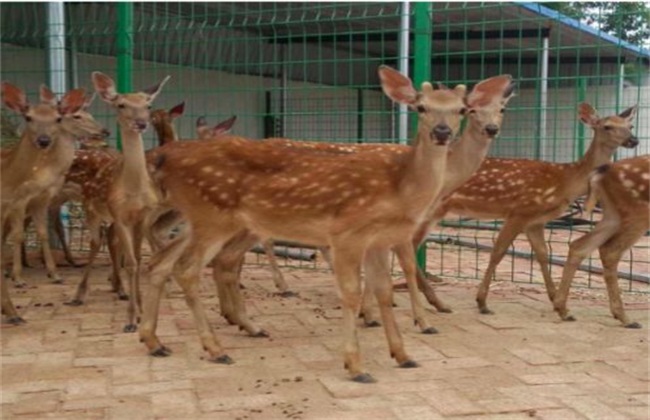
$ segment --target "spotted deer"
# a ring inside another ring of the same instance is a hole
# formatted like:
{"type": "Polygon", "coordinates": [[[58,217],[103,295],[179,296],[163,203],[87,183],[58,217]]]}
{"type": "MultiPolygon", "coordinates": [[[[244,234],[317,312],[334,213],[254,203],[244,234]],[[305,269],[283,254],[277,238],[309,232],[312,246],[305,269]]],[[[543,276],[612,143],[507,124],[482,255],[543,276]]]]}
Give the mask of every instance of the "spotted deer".
{"type": "Polygon", "coordinates": [[[639,143],[631,130],[637,106],[630,107],[618,115],[600,118],[594,108],[587,103],[580,103],[578,113],[579,119],[594,130],[593,140],[584,156],[577,162],[561,164],[535,160],[487,158],[476,173],[461,187],[445,200],[438,210],[438,217],[451,213],[479,219],[503,219],[504,223],[498,235],[491,253],[488,267],[485,272],[476,297],[479,311],[484,314],[492,314],[486,303],[490,283],[494,275],[496,267],[517,235],[524,231],[540,266],[549,298],[554,299],[555,287],[550,274],[544,234],[544,224],[559,217],[574,200],[587,192],[589,174],[595,168],[608,162],[618,147],[634,147],[639,143]]]}
{"type": "MultiPolygon", "coordinates": [[[[501,126],[506,105],[513,95],[515,85],[510,75],[500,75],[483,80],[476,84],[465,100],[468,125],[458,141],[451,144],[441,197],[445,196],[457,188],[475,172],[486,155],[492,141],[498,134],[501,126]]],[[[368,151],[387,149],[397,151],[407,149],[407,146],[379,144],[355,144],[345,145],[333,143],[311,142],[298,142],[280,138],[265,140],[270,143],[305,150],[312,150],[316,153],[361,153],[368,151]]],[[[228,261],[219,263],[213,274],[216,279],[223,276],[234,276],[241,271],[246,247],[246,243],[230,243],[233,249],[223,250],[229,256],[222,258],[228,261]]],[[[408,243],[394,247],[408,284],[414,294],[416,289],[415,265],[409,259],[408,243]]],[[[433,289],[422,273],[418,273],[417,283],[431,304],[441,312],[452,312],[438,297],[433,289]]],[[[429,209],[425,220],[414,237],[412,246],[417,248],[430,229],[438,220],[432,215],[436,207],[435,202],[429,209]]],[[[235,306],[225,300],[237,291],[224,291],[221,286],[219,296],[222,315],[232,323],[236,323],[235,306]]],[[[367,326],[379,326],[372,305],[370,288],[365,288],[362,315],[367,326]]],[[[418,314],[421,310],[413,307],[414,315],[423,332],[436,332],[418,314]]],[[[325,248],[321,248],[323,255],[328,259],[329,251],[325,248]]],[[[256,238],[247,238],[249,245],[256,243],[256,238]]],[[[242,326],[248,331],[255,330],[247,324],[242,326]]]]}
{"type": "Polygon", "coordinates": [[[360,154],[316,154],[234,136],[215,141],[180,142],[162,146],[155,176],[172,202],[188,223],[189,234],[180,238],[152,258],[149,271],[150,289],[145,301],[140,336],[152,355],[165,356],[170,352],[155,335],[160,298],[165,278],[172,274],[186,294],[186,300],[194,315],[201,341],[211,360],[220,363],[231,363],[209,324],[198,294],[198,282],[203,266],[219,254],[226,244],[249,232],[263,239],[274,238],[330,247],[335,274],[342,298],[345,367],[356,382],[372,382],[372,376],[363,372],[356,330],[355,320],[361,301],[360,268],[368,251],[376,257],[366,260],[369,284],[378,300],[391,355],[401,367],[413,367],[417,365],[406,353],[392,310],[392,291],[389,264],[389,249],[413,234],[425,211],[441,189],[447,159],[448,145],[459,129],[464,106],[465,86],[458,86],[454,89],[434,90],[430,83],[424,83],[420,92],[416,91],[409,79],[389,67],[380,66],[379,75],[384,92],[394,100],[420,110],[417,134],[412,147],[398,152],[382,150],[360,154]]]}
{"type": "MultiPolygon", "coordinates": [[[[55,184],[30,202],[27,209],[26,225],[33,221],[42,246],[42,250],[48,277],[52,279],[57,283],[62,283],[63,280],[56,270],[56,265],[49,246],[47,223],[48,216],[52,223],[55,232],[62,246],[66,260],[74,266],[74,262],[65,238],[64,231],[60,217],[60,208],[64,202],[68,201],[67,196],[71,191],[65,187],[67,174],[58,179],[55,184]]],[[[81,141],[81,147],[86,147],[92,141],[105,143],[104,139],[111,133],[97,122],[88,110],[94,99],[95,95],[93,94],[86,97],[86,101],[81,109],[73,114],[64,117],[61,123],[66,130],[74,135],[76,139],[81,141]]],[[[40,86],[40,102],[54,106],[58,104],[57,96],[45,85],[40,86]]],[[[14,273],[16,279],[21,275],[14,273]]]]}
{"type": "Polygon", "coordinates": [[[74,297],[70,304],[77,305],[82,304],[87,291],[88,277],[101,243],[100,230],[102,222],[112,223],[114,227],[121,251],[124,255],[130,296],[124,332],[132,332],[136,330],[136,317],[140,311],[139,279],[140,271],[141,244],[145,225],[149,223],[148,218],[159,203],[159,193],[149,176],[147,169],[143,142],[141,135],[149,126],[151,105],[169,78],[168,76],[155,86],[136,93],[118,93],[114,81],[108,76],[100,72],[92,72],[92,79],[94,87],[100,98],[115,109],[122,139],[123,154],[105,166],[86,187],[90,192],[84,194],[86,208],[90,209],[86,216],[91,238],[91,250],[88,265],[74,297]]]}
{"type": "Polygon", "coordinates": [[[598,200],[603,210],[602,218],[591,232],[571,242],[568,257],[562,273],[562,278],[553,302],[555,310],[565,322],[576,320],[567,310],[567,300],[572,281],[580,263],[598,248],[604,271],[604,278],[607,288],[611,314],[627,328],[642,328],[639,322],[631,322],[625,313],[618,284],[618,265],[623,254],[635,244],[650,229],[650,155],[643,155],[600,166],[590,176],[590,191],[586,205],[587,211],[591,211],[598,200]]]}
{"type": "MultiPolygon", "coordinates": [[[[2,98],[5,106],[22,116],[26,123],[21,139],[13,149],[4,151],[1,155],[1,188],[0,192],[1,202],[0,212],[1,216],[0,231],[3,249],[7,241],[13,242],[14,271],[17,267],[19,275],[21,263],[21,245],[24,239],[24,223],[29,203],[52,187],[70,166],[74,151],[74,136],[66,129],[67,119],[83,107],[85,100],[85,90],[77,89],[67,92],[56,106],[41,103],[33,105],[29,103],[25,94],[21,89],[7,82],[2,82],[2,98]]],[[[24,322],[17,312],[9,296],[5,279],[0,279],[2,291],[2,311],[8,318],[8,322],[15,324],[24,322]]],[[[20,281],[19,277],[14,277],[14,281],[20,281]]]]}
{"type": "Polygon", "coordinates": [[[196,124],[196,130],[198,139],[205,140],[217,137],[226,134],[231,130],[235,123],[237,118],[236,116],[233,116],[228,119],[223,121],[211,128],[208,123],[205,116],[202,116],[197,119],[196,124]]]}

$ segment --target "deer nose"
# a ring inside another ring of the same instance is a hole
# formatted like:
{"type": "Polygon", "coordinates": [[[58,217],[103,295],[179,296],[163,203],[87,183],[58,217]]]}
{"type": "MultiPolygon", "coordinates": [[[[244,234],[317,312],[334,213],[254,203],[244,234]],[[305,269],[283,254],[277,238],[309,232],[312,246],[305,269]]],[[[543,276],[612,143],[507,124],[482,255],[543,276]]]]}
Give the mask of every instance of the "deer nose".
{"type": "Polygon", "coordinates": [[[36,144],[39,148],[44,149],[48,147],[52,142],[51,138],[47,135],[41,135],[36,138],[36,144]]]}
{"type": "Polygon", "coordinates": [[[146,120],[139,120],[141,119],[137,120],[136,119],[135,124],[136,128],[142,131],[146,130],[148,123],[146,120]]]}
{"type": "Polygon", "coordinates": [[[105,138],[110,136],[110,130],[109,130],[105,128],[101,130],[101,136],[105,138]]]}
{"type": "Polygon", "coordinates": [[[498,134],[499,130],[499,128],[497,125],[493,124],[487,124],[485,128],[486,133],[490,136],[494,136],[498,134]]]}
{"type": "Polygon", "coordinates": [[[632,148],[636,147],[639,143],[638,138],[635,136],[630,136],[627,140],[623,145],[627,148],[632,148]]]}
{"type": "Polygon", "coordinates": [[[437,139],[439,144],[445,144],[451,135],[451,130],[449,126],[445,124],[438,124],[433,128],[432,132],[433,136],[437,139]]]}

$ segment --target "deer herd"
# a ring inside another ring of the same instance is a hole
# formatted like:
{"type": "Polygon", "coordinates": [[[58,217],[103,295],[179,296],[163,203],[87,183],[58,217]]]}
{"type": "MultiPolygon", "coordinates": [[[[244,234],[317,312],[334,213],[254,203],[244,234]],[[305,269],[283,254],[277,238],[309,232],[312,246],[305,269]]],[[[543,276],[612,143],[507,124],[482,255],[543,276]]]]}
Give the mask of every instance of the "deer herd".
{"type": "MultiPolygon", "coordinates": [[[[211,326],[198,292],[202,269],[210,263],[223,317],[255,337],[268,334],[248,317],[239,284],[244,254],[260,241],[269,255],[277,288],[289,296],[288,286],[273,259],[273,239],[318,246],[333,270],[342,303],[344,365],[354,382],[374,382],[373,377],[364,370],[357,335],[357,316],[362,315],[366,326],[383,326],[391,355],[402,368],[417,366],[404,347],[393,309],[390,257],[394,251],[405,277],[415,323],[423,333],[435,333],[421,295],[440,312],[450,312],[416,263],[415,254],[429,232],[447,213],[503,221],[476,297],[480,313],[492,313],[485,302],[496,267],[517,235],[524,232],[540,265],[548,296],[562,320],[574,320],[567,308],[568,291],[579,263],[598,247],[613,316],[629,328],[640,328],[625,315],[618,286],[617,267],[623,253],[649,229],[650,155],[611,162],[618,147],[632,148],[638,143],[632,131],[637,107],[602,118],[590,104],[580,103],[576,116],[594,132],[588,150],[578,162],[561,164],[533,160],[486,157],[504,122],[506,105],[514,95],[515,82],[506,74],[479,81],[471,90],[424,82],[417,91],[409,78],[387,66],[379,66],[378,75],[384,94],[418,114],[417,129],[412,144],[337,144],[273,138],[256,140],[228,134],[235,117],[211,128],[203,117],[197,121],[197,140],[179,141],[173,121],[184,113],[184,102],[167,111],[150,109],[170,77],[152,87],[135,93],[118,92],[112,78],[100,72],[91,74],[96,95],[114,109],[122,141],[122,152],[107,148],[104,139],[109,134],[87,110],[93,98],[82,89],[71,90],[59,99],[43,85],[38,103],[30,103],[21,88],[2,82],[3,105],[24,118],[22,137],[15,147],[2,149],[2,246],[13,245],[10,276],[16,287],[23,286],[21,248],[27,223],[32,220],[41,243],[48,277],[62,283],[49,245],[47,224],[48,214],[62,237],[59,212],[65,201],[81,201],[90,235],[90,258],[70,305],[84,305],[94,260],[106,239],[112,262],[111,284],[120,299],[128,300],[126,332],[137,331],[152,356],[168,356],[171,352],[156,335],[159,306],[167,279],[177,281],[193,314],[203,348],[215,363],[232,363],[211,326]],[[558,289],[551,276],[543,226],[563,213],[578,197],[588,194],[587,207],[600,203],[603,217],[591,232],[573,241],[558,289]],[[152,124],[158,136],[159,146],[146,151],[141,135],[152,124]],[[146,238],[153,252],[146,268],[142,266],[141,245],[146,238]],[[141,276],[148,281],[145,293],[140,292],[141,276]]],[[[2,311],[8,324],[24,323],[10,299],[8,282],[2,278],[2,311]]],[[[62,238],[66,259],[74,261],[62,238]]]]}

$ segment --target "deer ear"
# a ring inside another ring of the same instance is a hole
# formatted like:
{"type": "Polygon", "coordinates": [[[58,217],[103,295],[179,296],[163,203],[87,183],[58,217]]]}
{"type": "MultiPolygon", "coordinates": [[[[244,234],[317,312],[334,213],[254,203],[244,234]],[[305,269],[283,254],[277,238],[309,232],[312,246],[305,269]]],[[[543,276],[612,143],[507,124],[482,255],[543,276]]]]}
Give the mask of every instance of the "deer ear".
{"type": "Polygon", "coordinates": [[[196,129],[207,126],[207,120],[205,116],[199,116],[196,122],[196,129]]]}
{"type": "Polygon", "coordinates": [[[83,108],[86,102],[86,97],[85,90],[82,88],[76,89],[67,92],[61,100],[58,106],[59,112],[62,115],[74,114],[83,108]]]}
{"type": "Polygon", "coordinates": [[[56,106],[58,101],[57,100],[56,95],[51,91],[47,85],[41,83],[39,91],[40,95],[40,101],[45,104],[53,106],[56,106]]]}
{"type": "Polygon", "coordinates": [[[29,108],[29,104],[26,96],[24,92],[19,88],[7,82],[2,82],[2,95],[3,103],[10,109],[20,114],[26,113],[29,108]]]}
{"type": "Polygon", "coordinates": [[[118,96],[115,83],[110,77],[100,72],[96,71],[92,73],[92,80],[95,90],[99,95],[105,102],[112,103],[118,96]]]}
{"type": "Polygon", "coordinates": [[[168,75],[156,85],[150,87],[143,90],[142,92],[148,94],[150,97],[150,101],[153,101],[158,95],[163,87],[171,77],[171,76],[168,75]]]}
{"type": "Polygon", "coordinates": [[[228,133],[231,129],[236,121],[237,117],[236,116],[232,116],[232,117],[226,120],[221,122],[214,127],[212,129],[212,133],[214,137],[219,136],[228,133]]]}
{"type": "Polygon", "coordinates": [[[174,119],[182,115],[184,111],[185,103],[184,101],[171,108],[169,114],[172,119],[174,119]]]}
{"type": "Polygon", "coordinates": [[[385,94],[394,101],[400,103],[407,105],[413,105],[416,101],[418,97],[418,93],[413,86],[412,81],[407,77],[390,67],[383,65],[378,68],[378,72],[382,88],[385,94]]]}
{"type": "Polygon", "coordinates": [[[618,116],[622,118],[626,119],[629,121],[633,120],[635,118],[637,109],[637,104],[633,106],[628,108],[619,114],[618,116]]]}
{"type": "Polygon", "coordinates": [[[597,112],[589,103],[584,102],[579,105],[578,115],[581,121],[585,124],[591,127],[596,126],[599,119],[597,112]]]}

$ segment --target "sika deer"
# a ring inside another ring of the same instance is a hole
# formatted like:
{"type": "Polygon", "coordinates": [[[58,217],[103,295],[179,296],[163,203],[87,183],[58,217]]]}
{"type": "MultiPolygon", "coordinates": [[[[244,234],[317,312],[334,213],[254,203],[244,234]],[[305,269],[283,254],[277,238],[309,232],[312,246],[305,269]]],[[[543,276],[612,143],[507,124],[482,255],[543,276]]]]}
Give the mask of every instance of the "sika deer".
{"type": "Polygon", "coordinates": [[[88,186],[94,193],[85,195],[85,204],[90,210],[87,214],[87,221],[91,236],[91,253],[84,277],[78,287],[75,297],[69,304],[81,305],[87,291],[88,277],[101,243],[100,228],[103,221],[113,223],[120,247],[125,257],[125,265],[129,281],[129,292],[130,296],[127,315],[128,319],[123,331],[132,332],[136,330],[136,317],[140,310],[139,280],[141,244],[144,226],[149,223],[148,218],[159,203],[158,191],[152,182],[147,171],[144,149],[141,133],[148,128],[150,117],[149,107],[169,78],[168,76],[155,86],[136,93],[117,93],[114,80],[100,72],[93,72],[92,79],[96,91],[102,99],[116,109],[123,143],[123,152],[120,158],[108,163],[88,186]]]}
{"type": "Polygon", "coordinates": [[[574,321],[567,308],[568,295],[572,280],[579,265],[592,251],[598,248],[604,271],[604,279],[607,286],[611,313],[627,328],[642,328],[638,322],[631,322],[625,313],[618,284],[618,265],[623,254],[639,240],[650,229],[650,155],[644,155],[600,166],[590,177],[590,192],[586,207],[589,212],[599,200],[603,211],[602,218],[592,231],[573,241],[570,245],[569,255],[563,271],[562,278],[553,302],[555,310],[564,321],[574,321]]]}
{"type": "Polygon", "coordinates": [[[391,354],[403,368],[417,366],[406,353],[392,311],[392,291],[388,261],[390,247],[413,235],[425,212],[442,187],[449,142],[458,131],[463,110],[464,85],[451,90],[434,90],[430,83],[423,83],[421,92],[417,92],[409,79],[393,69],[383,66],[378,69],[384,92],[393,99],[420,111],[417,135],[412,148],[397,152],[382,150],[360,154],[321,155],[237,137],[230,137],[217,141],[181,142],[161,147],[156,177],[187,222],[189,233],[153,257],[150,268],[150,291],[145,302],[140,336],[153,355],[166,356],[170,352],[155,335],[159,302],[165,278],[172,273],[186,294],[186,300],[194,314],[203,346],[215,362],[228,363],[232,360],[225,354],[208,322],[198,295],[198,282],[203,266],[220,252],[227,243],[251,232],[263,239],[278,238],[332,248],[334,271],[342,296],[345,351],[345,366],[355,381],[372,382],[372,377],[362,371],[355,321],[361,300],[360,269],[367,252],[377,257],[367,263],[370,270],[368,285],[372,287],[379,302],[391,354]]]}
{"type": "MultiPolygon", "coordinates": [[[[0,233],[3,248],[7,240],[13,242],[14,270],[17,268],[20,275],[21,257],[21,245],[24,239],[24,222],[29,202],[53,186],[69,167],[73,157],[74,147],[72,135],[64,129],[64,120],[80,110],[84,104],[85,94],[84,89],[76,89],[67,93],[56,107],[46,104],[30,105],[23,91],[7,82],[2,82],[2,94],[4,105],[23,116],[26,122],[25,128],[20,140],[14,149],[2,152],[1,173],[1,214],[0,233]]],[[[16,324],[24,322],[18,315],[9,297],[5,279],[0,279],[2,283],[2,312],[8,316],[8,322],[16,324]]],[[[19,277],[14,277],[15,281],[20,281],[19,277]]]]}
{"type": "Polygon", "coordinates": [[[586,193],[589,175],[592,170],[608,161],[619,146],[634,147],[639,143],[630,130],[636,107],[629,108],[619,115],[599,118],[594,108],[585,102],[579,105],[579,119],[594,130],[593,141],[582,159],[573,163],[560,164],[532,160],[487,158],[473,177],[446,200],[437,212],[439,216],[450,213],[482,219],[493,218],[504,219],[504,224],[499,233],[476,298],[480,312],[484,314],[492,314],[486,303],[489,287],[497,265],[504,256],[509,246],[520,232],[525,232],[540,266],[549,298],[554,300],[555,290],[548,266],[548,256],[544,238],[544,224],[561,215],[576,198],[586,193]]]}
{"type": "MultiPolygon", "coordinates": [[[[513,95],[514,83],[509,75],[501,75],[484,80],[476,84],[466,99],[469,124],[459,140],[451,145],[443,189],[440,196],[447,195],[469,178],[478,167],[485,156],[493,138],[498,134],[501,125],[506,104],[513,95]]],[[[266,140],[271,143],[304,150],[312,150],[316,153],[361,153],[374,150],[405,150],[407,146],[379,144],[361,144],[343,145],[331,143],[305,142],[297,142],[279,138],[266,140]]],[[[409,256],[408,246],[417,247],[436,220],[433,213],[436,207],[435,203],[429,209],[425,223],[420,227],[412,245],[404,244],[394,247],[412,294],[416,293],[415,266],[409,256]]],[[[238,277],[246,250],[246,243],[229,245],[234,249],[224,250],[229,256],[224,258],[228,262],[222,262],[215,266],[213,273],[216,283],[221,276],[238,277]],[[239,249],[239,256],[235,250],[239,249]]],[[[421,274],[416,280],[429,301],[442,313],[452,311],[437,298],[434,290],[421,274]]],[[[232,296],[236,291],[224,291],[221,286],[219,297],[222,314],[229,322],[237,324],[236,307],[232,304],[221,296],[232,296]]],[[[370,289],[365,288],[364,293],[363,317],[367,326],[380,326],[373,313],[370,289]]],[[[424,333],[432,333],[436,330],[428,326],[415,302],[413,309],[415,319],[424,333]]],[[[255,330],[248,324],[240,325],[248,331],[255,330]]],[[[328,250],[321,248],[322,253],[328,261],[328,250]]],[[[257,241],[253,237],[246,240],[251,245],[257,241]]]]}

